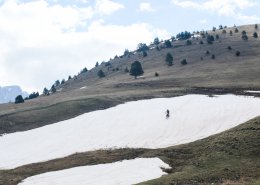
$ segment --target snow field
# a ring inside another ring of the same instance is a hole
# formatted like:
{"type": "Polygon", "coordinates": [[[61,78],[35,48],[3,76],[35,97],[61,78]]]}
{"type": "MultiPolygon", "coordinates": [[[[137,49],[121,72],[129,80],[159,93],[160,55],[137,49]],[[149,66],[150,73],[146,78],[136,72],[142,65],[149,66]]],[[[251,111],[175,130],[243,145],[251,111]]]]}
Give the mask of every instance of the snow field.
{"type": "Polygon", "coordinates": [[[58,171],[50,172],[30,177],[26,179],[18,185],[70,185],[74,184],[79,185],[127,185],[134,184],[153,179],[160,177],[166,173],[162,171],[161,167],[165,168],[169,168],[169,165],[166,164],[158,158],[139,158],[132,160],[126,160],[119,162],[89,166],[79,167],[58,171]]]}
{"type": "Polygon", "coordinates": [[[247,97],[243,96],[226,95],[214,97],[210,97],[203,95],[188,95],[172,98],[163,98],[130,102],[107,109],[87,113],[74,118],[32,130],[3,135],[0,139],[0,169],[10,169],[27,164],[40,162],[63,157],[79,152],[93,151],[99,149],[124,148],[124,147],[139,148],[161,148],[190,142],[224,131],[259,115],[260,115],[260,98],[247,97]],[[170,118],[166,120],[165,115],[166,108],[170,110],[170,118]]]}

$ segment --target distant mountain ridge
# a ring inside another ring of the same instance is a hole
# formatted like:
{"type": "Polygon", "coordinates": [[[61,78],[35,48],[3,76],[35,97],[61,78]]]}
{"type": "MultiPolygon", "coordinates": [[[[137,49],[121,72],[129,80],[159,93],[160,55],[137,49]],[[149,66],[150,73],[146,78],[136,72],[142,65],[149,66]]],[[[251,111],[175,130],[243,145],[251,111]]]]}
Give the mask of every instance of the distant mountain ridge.
{"type": "Polygon", "coordinates": [[[24,98],[28,96],[28,93],[24,91],[22,91],[22,90],[19,86],[15,85],[11,86],[7,86],[3,87],[0,86],[0,104],[4,103],[13,102],[15,101],[15,99],[18,95],[22,95],[23,97],[24,98]]]}

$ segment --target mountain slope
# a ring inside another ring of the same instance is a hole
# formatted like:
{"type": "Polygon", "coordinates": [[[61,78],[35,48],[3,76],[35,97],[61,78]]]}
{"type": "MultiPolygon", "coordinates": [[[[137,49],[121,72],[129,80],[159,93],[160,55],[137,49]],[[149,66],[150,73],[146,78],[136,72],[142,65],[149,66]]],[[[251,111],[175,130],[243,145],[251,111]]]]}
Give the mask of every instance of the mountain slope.
{"type": "Polygon", "coordinates": [[[62,85],[58,87],[57,93],[49,96],[44,96],[28,101],[21,105],[8,104],[6,105],[0,105],[0,133],[12,132],[34,128],[71,118],[83,113],[99,109],[103,109],[121,103],[132,100],[156,97],[166,97],[186,94],[189,93],[224,93],[247,94],[244,90],[260,90],[260,39],[251,37],[255,31],[260,35],[260,31],[255,29],[254,25],[238,26],[239,33],[234,33],[235,27],[226,28],[227,33],[223,35],[222,30],[208,31],[208,33],[215,36],[219,34],[219,40],[214,41],[213,44],[207,44],[206,38],[198,37],[191,40],[193,45],[186,45],[186,40],[172,41],[173,47],[158,51],[154,49],[147,51],[148,57],[143,57],[138,53],[133,54],[128,57],[120,57],[110,61],[111,65],[109,68],[105,63],[84,73],[77,75],[75,79],[68,80],[62,85]],[[124,72],[125,67],[130,68],[131,63],[138,59],[142,64],[144,71],[144,78],[135,79],[127,73],[124,72]],[[168,67],[165,62],[165,57],[168,52],[173,54],[173,66],[168,67]],[[106,74],[106,78],[98,78],[97,73],[101,68],[106,74]],[[247,33],[248,41],[242,40],[241,33],[244,29],[247,33]],[[179,63],[183,58],[187,59],[187,65],[184,66],[179,63]],[[239,57],[235,55],[237,50],[241,53],[239,57]],[[229,30],[233,30],[233,35],[229,35],[229,30]],[[155,72],[159,72],[159,77],[155,77],[155,72]],[[232,51],[227,49],[228,45],[232,47],[232,51]],[[212,54],[215,54],[215,59],[211,59],[212,54]],[[206,54],[207,49],[211,54],[206,54]],[[204,44],[200,44],[201,39],[204,44]]]}

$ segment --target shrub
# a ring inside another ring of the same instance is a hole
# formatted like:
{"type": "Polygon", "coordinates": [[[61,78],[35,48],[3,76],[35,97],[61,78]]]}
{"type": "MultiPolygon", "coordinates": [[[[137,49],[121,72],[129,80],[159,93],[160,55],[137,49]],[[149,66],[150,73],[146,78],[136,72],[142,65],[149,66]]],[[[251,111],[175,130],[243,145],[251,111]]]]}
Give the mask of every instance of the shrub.
{"type": "Polygon", "coordinates": [[[140,62],[138,61],[136,61],[131,64],[130,75],[135,76],[135,78],[138,76],[143,74],[144,72],[142,68],[142,66],[140,62]]]}
{"type": "Polygon", "coordinates": [[[235,28],[235,33],[238,33],[238,28],[235,28]]]}
{"type": "Polygon", "coordinates": [[[226,30],[225,29],[221,31],[223,32],[221,33],[226,34],[226,30]]]}
{"type": "Polygon", "coordinates": [[[214,40],[214,36],[210,35],[208,35],[207,38],[207,42],[208,44],[212,44],[214,40]]]}
{"type": "Polygon", "coordinates": [[[219,25],[219,30],[223,29],[223,26],[221,25],[219,25]]]}
{"type": "Polygon", "coordinates": [[[206,53],[207,55],[211,53],[207,50],[206,53]]]}
{"type": "Polygon", "coordinates": [[[212,30],[213,31],[215,32],[216,31],[216,27],[213,27],[212,30]]]}
{"type": "Polygon", "coordinates": [[[255,29],[258,29],[258,25],[256,23],[255,25],[255,29]]]}
{"type": "Polygon", "coordinates": [[[258,34],[255,32],[254,31],[253,36],[254,38],[258,38],[258,34]]]}
{"type": "Polygon", "coordinates": [[[229,33],[231,37],[233,34],[232,30],[231,29],[229,33]]]}
{"type": "Polygon", "coordinates": [[[69,75],[68,80],[72,79],[71,75],[70,77],[69,75]]]}
{"type": "Polygon", "coordinates": [[[182,65],[186,65],[187,63],[186,59],[183,59],[181,62],[182,65]]]}
{"type": "Polygon", "coordinates": [[[215,58],[215,55],[213,53],[211,57],[214,61],[215,58]]]}
{"type": "Polygon", "coordinates": [[[166,40],[164,43],[165,47],[167,48],[171,48],[172,46],[171,42],[169,41],[171,40],[166,40]]]}
{"type": "Polygon", "coordinates": [[[202,60],[203,60],[203,57],[199,58],[202,60]]]}
{"type": "Polygon", "coordinates": [[[230,46],[227,47],[228,50],[232,50],[232,47],[230,46]]]}
{"type": "Polygon", "coordinates": [[[236,51],[236,56],[240,56],[240,51],[236,51]]]}
{"type": "Polygon", "coordinates": [[[62,79],[61,84],[64,84],[65,83],[65,79],[62,79]]]}
{"type": "Polygon", "coordinates": [[[187,40],[186,43],[188,45],[192,45],[192,42],[189,40],[187,40]]]}
{"type": "Polygon", "coordinates": [[[144,43],[139,43],[137,47],[137,49],[140,53],[141,52],[149,50],[149,47],[144,43]]]}
{"type": "Polygon", "coordinates": [[[105,75],[103,71],[101,70],[99,70],[97,74],[100,78],[101,78],[105,77],[105,75]]]}
{"type": "Polygon", "coordinates": [[[246,41],[248,40],[248,37],[245,33],[243,36],[242,34],[242,39],[246,41]]]}
{"type": "Polygon", "coordinates": [[[154,40],[153,44],[157,45],[161,42],[159,42],[159,38],[157,36],[154,40]]]}
{"type": "Polygon", "coordinates": [[[217,34],[216,36],[216,40],[219,40],[219,35],[217,34]]]}
{"type": "Polygon", "coordinates": [[[23,98],[21,95],[19,95],[15,98],[15,102],[16,104],[20,103],[24,103],[24,99],[23,98]]]}
{"type": "Polygon", "coordinates": [[[201,39],[200,44],[204,44],[202,40],[201,39]]]}
{"type": "Polygon", "coordinates": [[[56,89],[54,85],[53,84],[50,90],[51,93],[56,93],[56,89]]]}
{"type": "Polygon", "coordinates": [[[155,73],[155,77],[158,77],[159,75],[156,71],[155,73]]]}
{"type": "Polygon", "coordinates": [[[30,94],[28,98],[29,99],[37,98],[39,95],[39,93],[37,91],[36,93],[34,92],[30,94]]]}
{"type": "Polygon", "coordinates": [[[43,95],[49,95],[49,90],[45,87],[43,91],[43,95]]]}
{"type": "Polygon", "coordinates": [[[165,60],[168,66],[172,66],[173,64],[173,56],[169,53],[167,53],[165,60]]]}

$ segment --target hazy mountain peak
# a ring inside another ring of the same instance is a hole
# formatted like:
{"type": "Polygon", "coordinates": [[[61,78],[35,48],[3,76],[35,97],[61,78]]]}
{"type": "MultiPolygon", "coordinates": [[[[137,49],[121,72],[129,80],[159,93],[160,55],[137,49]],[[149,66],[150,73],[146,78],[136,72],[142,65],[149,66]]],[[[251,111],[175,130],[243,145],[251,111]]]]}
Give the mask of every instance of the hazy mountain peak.
{"type": "Polygon", "coordinates": [[[22,91],[22,90],[19,86],[15,85],[11,86],[7,86],[3,87],[0,86],[0,103],[4,103],[13,102],[15,101],[16,96],[21,95],[25,98],[26,97],[28,96],[28,93],[24,91],[22,91]]]}

